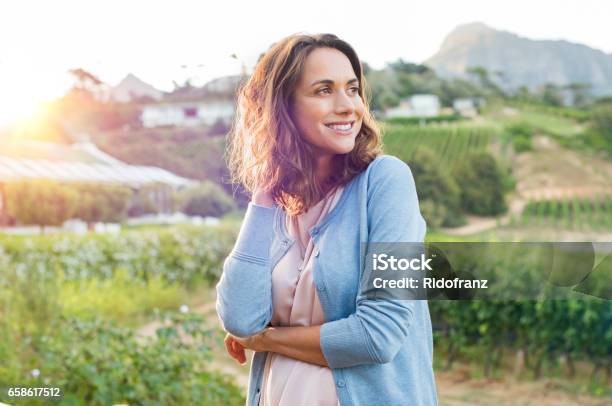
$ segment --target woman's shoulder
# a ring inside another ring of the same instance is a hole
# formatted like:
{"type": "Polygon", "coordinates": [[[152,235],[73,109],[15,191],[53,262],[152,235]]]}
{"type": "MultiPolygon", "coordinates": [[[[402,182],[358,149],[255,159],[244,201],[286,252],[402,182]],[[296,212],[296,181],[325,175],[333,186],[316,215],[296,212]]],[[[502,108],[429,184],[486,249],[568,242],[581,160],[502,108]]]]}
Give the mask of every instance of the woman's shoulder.
{"type": "Polygon", "coordinates": [[[395,156],[386,154],[381,154],[374,159],[368,166],[367,170],[370,181],[378,181],[389,178],[398,179],[412,178],[412,174],[408,164],[402,160],[395,156]]]}

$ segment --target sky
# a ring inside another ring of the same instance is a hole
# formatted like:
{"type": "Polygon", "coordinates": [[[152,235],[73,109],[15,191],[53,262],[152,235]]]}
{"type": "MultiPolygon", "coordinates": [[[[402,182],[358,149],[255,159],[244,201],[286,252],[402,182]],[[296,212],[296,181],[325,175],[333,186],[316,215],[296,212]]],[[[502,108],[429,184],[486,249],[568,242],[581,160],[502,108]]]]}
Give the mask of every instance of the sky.
{"type": "Polygon", "coordinates": [[[399,58],[412,62],[422,62],[436,52],[449,32],[458,25],[478,21],[497,29],[506,30],[531,39],[563,39],[612,53],[612,24],[608,23],[612,12],[612,0],[476,0],[448,1],[433,0],[409,1],[394,0],[354,1],[318,0],[300,1],[225,1],[215,2],[181,0],[165,1],[67,0],[0,2],[0,124],[28,116],[40,102],[62,95],[72,84],[67,69],[80,68],[88,70],[110,85],[115,85],[130,72],[161,90],[173,90],[173,80],[182,83],[188,78],[198,86],[215,77],[239,73],[242,65],[251,70],[260,54],[274,42],[293,33],[331,32],[350,43],[363,61],[378,69],[399,58]]]}

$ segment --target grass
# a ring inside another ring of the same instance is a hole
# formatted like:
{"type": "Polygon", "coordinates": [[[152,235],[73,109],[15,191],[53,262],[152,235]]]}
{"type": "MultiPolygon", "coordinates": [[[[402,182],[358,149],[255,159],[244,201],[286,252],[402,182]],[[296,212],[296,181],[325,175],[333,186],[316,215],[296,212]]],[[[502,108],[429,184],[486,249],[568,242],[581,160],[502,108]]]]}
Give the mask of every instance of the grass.
{"type": "Polygon", "coordinates": [[[571,137],[579,135],[582,131],[583,127],[575,122],[574,120],[567,118],[534,112],[522,111],[520,116],[521,120],[550,135],[564,137],[571,137]]]}
{"type": "Polygon", "coordinates": [[[127,325],[133,325],[139,322],[143,316],[150,313],[155,309],[163,310],[178,309],[187,293],[184,288],[176,284],[169,284],[163,281],[161,277],[155,276],[146,282],[128,277],[127,273],[117,269],[112,278],[103,280],[95,279],[88,279],[80,281],[67,281],[61,284],[59,298],[63,314],[70,317],[74,316],[84,319],[93,318],[97,316],[110,320],[121,322],[127,325]]]}
{"type": "Polygon", "coordinates": [[[579,136],[585,127],[573,119],[557,115],[547,114],[542,112],[525,110],[517,110],[518,115],[513,116],[503,115],[499,111],[493,110],[484,117],[486,125],[499,125],[504,126],[521,123],[524,123],[538,131],[552,136],[558,138],[566,138],[579,136]]]}
{"type": "Polygon", "coordinates": [[[435,125],[428,125],[423,127],[406,125],[385,125],[383,141],[385,152],[394,155],[408,163],[419,158],[415,153],[419,147],[425,146],[438,153],[440,157],[439,161],[443,171],[451,172],[468,154],[487,150],[491,141],[499,132],[497,128],[478,125],[451,125],[447,126],[435,125]]]}
{"type": "Polygon", "coordinates": [[[608,230],[612,229],[612,197],[606,196],[600,196],[592,198],[578,198],[562,200],[547,200],[534,202],[530,202],[525,208],[522,214],[522,221],[525,226],[530,225],[549,226],[558,227],[575,230],[608,230]]]}

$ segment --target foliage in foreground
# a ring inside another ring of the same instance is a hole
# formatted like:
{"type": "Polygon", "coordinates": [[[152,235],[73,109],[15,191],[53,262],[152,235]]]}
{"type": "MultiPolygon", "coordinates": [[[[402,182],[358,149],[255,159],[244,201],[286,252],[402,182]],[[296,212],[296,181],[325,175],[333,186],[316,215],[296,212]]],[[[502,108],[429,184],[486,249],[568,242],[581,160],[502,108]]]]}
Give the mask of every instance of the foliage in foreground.
{"type": "MultiPolygon", "coordinates": [[[[181,314],[167,318],[167,324],[156,331],[156,336],[138,339],[132,330],[98,320],[59,319],[50,334],[33,339],[29,349],[37,354],[31,365],[23,365],[15,375],[20,385],[34,387],[50,386],[62,388],[64,396],[60,404],[72,405],[145,404],[188,405],[195,404],[218,405],[234,405],[245,404],[241,391],[229,378],[206,369],[211,357],[211,343],[222,338],[203,328],[202,316],[181,314]]],[[[11,404],[36,404],[31,400],[17,402],[10,400],[11,404]]],[[[0,366],[0,376],[6,376],[6,372],[0,366]]],[[[0,400],[9,402],[4,392],[0,400]]]]}

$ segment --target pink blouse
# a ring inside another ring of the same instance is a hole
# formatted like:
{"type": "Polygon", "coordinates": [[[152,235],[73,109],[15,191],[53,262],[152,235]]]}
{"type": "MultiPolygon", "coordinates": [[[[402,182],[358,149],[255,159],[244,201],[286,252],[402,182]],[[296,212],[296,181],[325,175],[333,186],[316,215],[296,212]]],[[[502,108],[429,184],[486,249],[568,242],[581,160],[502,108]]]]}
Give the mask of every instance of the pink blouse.
{"type": "MultiPolygon", "coordinates": [[[[328,193],[326,197],[313,206],[306,212],[297,216],[286,216],[286,229],[295,242],[272,270],[272,286],[273,316],[270,324],[274,326],[303,326],[320,325],[325,322],[324,314],[317,295],[313,279],[311,257],[313,246],[308,230],[319,223],[334,207],[342,193],[344,186],[339,186],[328,193]]],[[[274,353],[268,353],[265,364],[261,396],[259,406],[339,406],[334,380],[331,369],[274,353]]]]}

